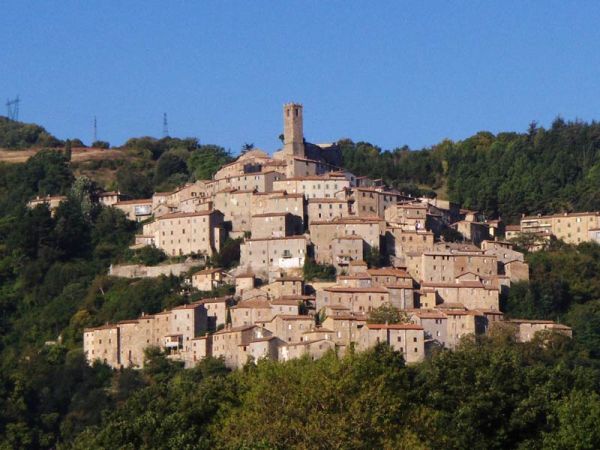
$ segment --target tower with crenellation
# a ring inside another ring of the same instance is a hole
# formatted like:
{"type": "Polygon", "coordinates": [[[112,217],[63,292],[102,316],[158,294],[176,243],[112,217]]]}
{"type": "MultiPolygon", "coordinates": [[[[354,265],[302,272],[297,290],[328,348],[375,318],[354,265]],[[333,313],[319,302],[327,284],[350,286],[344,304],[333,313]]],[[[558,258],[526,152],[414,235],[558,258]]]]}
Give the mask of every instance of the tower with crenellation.
{"type": "Polygon", "coordinates": [[[303,131],[303,108],[301,104],[293,103],[288,103],[284,105],[283,113],[284,115],[284,144],[283,153],[288,156],[305,157],[305,149],[303,131]]]}

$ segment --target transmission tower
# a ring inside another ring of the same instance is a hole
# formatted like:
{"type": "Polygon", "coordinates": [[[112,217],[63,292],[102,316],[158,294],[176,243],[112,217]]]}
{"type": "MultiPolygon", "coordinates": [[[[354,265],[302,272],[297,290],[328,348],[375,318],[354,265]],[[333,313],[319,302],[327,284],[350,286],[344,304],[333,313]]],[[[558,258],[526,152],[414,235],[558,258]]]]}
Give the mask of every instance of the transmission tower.
{"type": "Polygon", "coordinates": [[[93,142],[96,142],[97,140],[97,120],[96,116],[94,116],[93,125],[93,142]]]}
{"type": "Polygon", "coordinates": [[[167,117],[167,113],[165,112],[163,115],[163,137],[167,137],[169,136],[168,123],[167,117]]]}
{"type": "Polygon", "coordinates": [[[6,104],[7,110],[7,116],[9,120],[14,121],[18,121],[19,111],[19,106],[20,100],[18,95],[15,99],[11,100],[7,100],[6,104]]]}

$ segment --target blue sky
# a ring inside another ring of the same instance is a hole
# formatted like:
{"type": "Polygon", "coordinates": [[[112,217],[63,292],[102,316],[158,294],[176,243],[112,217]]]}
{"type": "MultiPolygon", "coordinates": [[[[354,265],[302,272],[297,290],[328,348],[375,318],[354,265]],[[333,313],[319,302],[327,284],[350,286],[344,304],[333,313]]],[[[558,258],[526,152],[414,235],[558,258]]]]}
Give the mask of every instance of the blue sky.
{"type": "Polygon", "coordinates": [[[76,137],[91,142],[93,117],[98,117],[98,137],[118,146],[131,136],[151,135],[161,137],[163,112],[167,112],[171,136],[198,136],[202,143],[220,144],[236,153],[245,141],[271,152],[278,147],[283,103],[292,100],[304,103],[306,138],[313,142],[328,142],[344,137],[369,141],[388,150],[405,144],[415,148],[432,145],[445,138],[460,139],[479,131],[525,130],[532,119],[547,127],[558,114],[567,119],[600,119],[600,1],[416,1],[412,2],[316,1],[197,1],[183,2],[135,1],[0,1],[0,100],[21,95],[20,120],[39,123],[61,138],[76,137]]]}

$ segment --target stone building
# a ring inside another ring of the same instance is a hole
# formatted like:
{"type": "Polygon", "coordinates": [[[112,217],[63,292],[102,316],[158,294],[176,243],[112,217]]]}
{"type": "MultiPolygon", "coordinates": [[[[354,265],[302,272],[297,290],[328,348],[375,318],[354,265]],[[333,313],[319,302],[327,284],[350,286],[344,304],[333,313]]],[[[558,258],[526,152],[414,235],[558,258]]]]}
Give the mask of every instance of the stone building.
{"type": "Polygon", "coordinates": [[[99,359],[114,368],[129,367],[142,367],[144,363],[143,356],[144,350],[152,345],[164,350],[170,355],[175,356],[190,349],[191,340],[207,330],[207,311],[202,303],[198,302],[180,306],[169,311],[165,311],[152,315],[142,315],[139,319],[123,321],[116,324],[95,328],[84,329],[84,353],[88,362],[92,362],[99,359]]]}
{"type": "Polygon", "coordinates": [[[126,215],[129,220],[136,221],[142,221],[147,219],[151,217],[153,211],[152,207],[153,199],[138,199],[136,200],[120,200],[112,206],[122,211],[126,215]]]}
{"type": "Polygon", "coordinates": [[[425,348],[424,329],[419,325],[408,323],[400,323],[396,324],[367,324],[359,331],[358,349],[365,350],[374,346],[380,343],[386,343],[393,349],[402,353],[406,362],[410,364],[423,361],[425,354],[425,348]]]}
{"type": "Polygon", "coordinates": [[[194,288],[200,291],[211,291],[221,286],[225,283],[225,273],[223,269],[217,268],[211,268],[209,269],[205,269],[194,273],[191,277],[191,283],[194,288]]]}
{"type": "Polygon", "coordinates": [[[281,361],[285,361],[306,356],[314,360],[323,357],[327,352],[335,350],[335,343],[332,341],[324,339],[318,339],[314,340],[306,340],[294,343],[285,343],[279,347],[278,359],[281,361]]]}
{"type": "Polygon", "coordinates": [[[351,203],[348,199],[330,198],[309,198],[307,202],[307,212],[310,221],[329,221],[338,218],[347,217],[351,215],[352,211],[351,203]]]}
{"type": "Polygon", "coordinates": [[[384,221],[377,218],[366,218],[347,217],[343,218],[337,218],[330,221],[314,221],[309,224],[310,238],[314,246],[315,256],[315,260],[319,262],[327,262],[331,264],[333,260],[333,251],[332,241],[336,238],[351,236],[359,237],[363,239],[363,252],[376,248],[380,249],[382,231],[384,227],[384,221]]]}
{"type": "Polygon", "coordinates": [[[270,321],[273,315],[270,302],[265,298],[259,298],[261,297],[247,300],[243,300],[236,305],[230,308],[231,319],[233,328],[246,325],[251,325],[261,321],[270,321]]]}
{"type": "Polygon", "coordinates": [[[269,320],[258,322],[259,324],[286,343],[293,342],[298,342],[302,341],[304,332],[312,329],[315,325],[315,321],[312,316],[304,315],[277,315],[269,320]]]}
{"type": "Polygon", "coordinates": [[[307,199],[335,199],[346,190],[350,188],[350,180],[347,179],[345,174],[337,172],[331,172],[322,175],[302,176],[283,178],[273,183],[273,190],[278,191],[284,191],[290,194],[302,194],[307,199]]]}
{"type": "Polygon", "coordinates": [[[174,256],[178,255],[199,254],[210,256],[219,251],[224,237],[224,231],[222,227],[223,219],[223,214],[217,210],[192,213],[178,213],[168,214],[158,218],[154,222],[144,225],[144,235],[153,235],[155,245],[169,255],[174,256]]]}
{"type": "Polygon", "coordinates": [[[277,237],[285,237],[300,234],[302,231],[302,224],[301,220],[296,220],[297,216],[285,212],[273,213],[255,214],[251,216],[251,234],[254,239],[277,237]]]}
{"type": "Polygon", "coordinates": [[[227,319],[227,308],[233,304],[233,298],[226,296],[221,297],[207,298],[198,301],[198,303],[204,305],[207,313],[207,329],[210,331],[215,331],[221,326],[225,326],[227,319]]]}
{"type": "Polygon", "coordinates": [[[317,292],[316,303],[317,312],[327,306],[337,305],[347,307],[351,312],[360,313],[368,313],[372,310],[391,303],[390,293],[387,288],[377,287],[355,287],[333,286],[321,290],[317,292]]]}
{"type": "Polygon", "coordinates": [[[553,236],[570,244],[577,244],[590,240],[590,231],[600,229],[600,212],[582,212],[580,213],[568,213],[544,216],[540,215],[536,216],[527,216],[522,218],[520,224],[520,233],[532,233],[542,235],[553,236]]]}
{"type": "Polygon", "coordinates": [[[240,250],[241,254],[240,261],[240,265],[243,269],[258,272],[263,272],[271,270],[294,268],[302,268],[306,254],[307,241],[304,236],[290,236],[288,237],[276,237],[257,239],[248,239],[241,245],[240,250]]]}
{"type": "Polygon", "coordinates": [[[98,360],[107,364],[112,367],[120,367],[120,352],[119,339],[120,331],[118,325],[108,325],[95,328],[87,328],[84,330],[83,339],[84,353],[87,361],[91,363],[98,360]]]}

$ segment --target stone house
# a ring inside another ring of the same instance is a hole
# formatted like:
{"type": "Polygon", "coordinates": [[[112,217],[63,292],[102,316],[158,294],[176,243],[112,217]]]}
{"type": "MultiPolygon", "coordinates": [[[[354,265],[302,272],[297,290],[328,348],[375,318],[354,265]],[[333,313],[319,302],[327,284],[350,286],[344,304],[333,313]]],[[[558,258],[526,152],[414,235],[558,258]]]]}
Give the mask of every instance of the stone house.
{"type": "Polygon", "coordinates": [[[224,284],[225,280],[225,273],[223,269],[217,268],[213,268],[209,269],[205,269],[195,273],[191,277],[191,283],[194,288],[200,291],[211,291],[215,289],[224,284]]]}
{"type": "Polygon", "coordinates": [[[406,362],[409,364],[423,361],[425,356],[425,346],[424,329],[419,325],[409,323],[387,324],[371,324],[367,323],[359,332],[358,349],[362,350],[366,350],[380,343],[386,343],[393,349],[402,353],[406,362]]]}
{"type": "Polygon", "coordinates": [[[144,225],[144,235],[154,235],[154,241],[155,245],[169,255],[174,256],[178,255],[199,254],[210,256],[219,251],[224,237],[222,228],[223,214],[218,210],[191,213],[178,213],[168,214],[156,219],[151,223],[144,225]]]}
{"type": "Polygon", "coordinates": [[[290,236],[288,237],[279,237],[252,239],[248,239],[242,244],[240,249],[241,253],[240,266],[247,270],[251,270],[255,272],[281,269],[302,268],[306,254],[307,239],[303,236],[290,236]]]}

